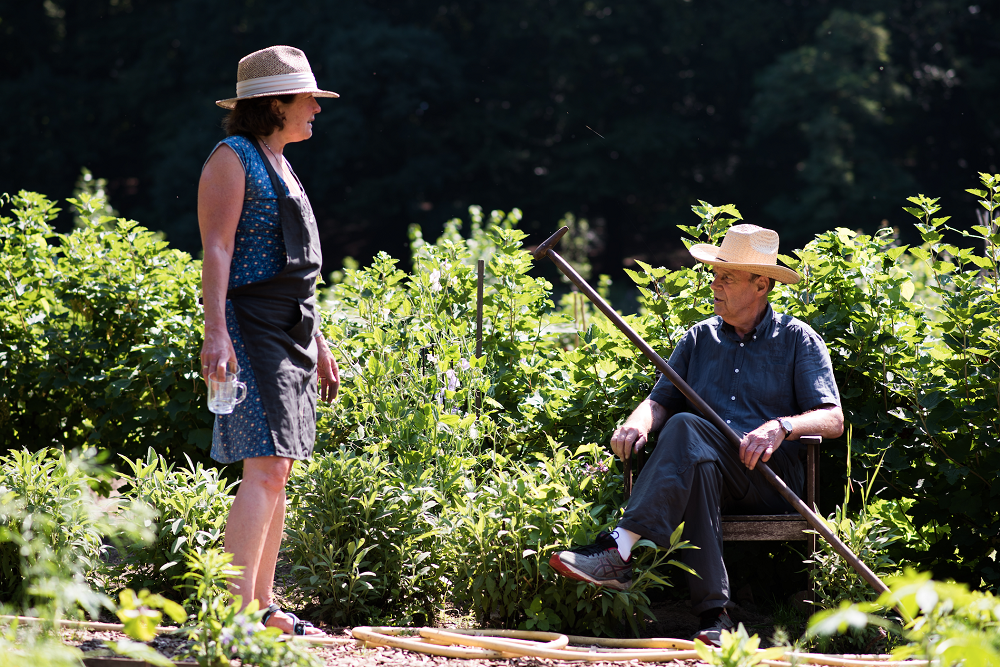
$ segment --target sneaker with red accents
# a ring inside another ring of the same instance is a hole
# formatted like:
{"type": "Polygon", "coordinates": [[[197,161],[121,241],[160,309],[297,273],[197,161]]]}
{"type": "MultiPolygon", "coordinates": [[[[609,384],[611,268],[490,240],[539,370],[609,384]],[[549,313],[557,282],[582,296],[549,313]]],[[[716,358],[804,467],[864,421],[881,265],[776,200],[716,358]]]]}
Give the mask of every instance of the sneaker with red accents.
{"type": "Polygon", "coordinates": [[[721,647],[721,634],[723,630],[730,631],[733,629],[734,625],[725,608],[715,608],[701,614],[699,630],[693,638],[702,641],[704,644],[716,647],[721,647]]]}
{"type": "Polygon", "coordinates": [[[602,531],[597,537],[595,543],[567,551],[559,551],[552,556],[549,562],[550,566],[564,576],[574,579],[617,590],[628,590],[632,583],[632,572],[631,557],[627,561],[622,559],[615,540],[608,532],[602,531]]]}

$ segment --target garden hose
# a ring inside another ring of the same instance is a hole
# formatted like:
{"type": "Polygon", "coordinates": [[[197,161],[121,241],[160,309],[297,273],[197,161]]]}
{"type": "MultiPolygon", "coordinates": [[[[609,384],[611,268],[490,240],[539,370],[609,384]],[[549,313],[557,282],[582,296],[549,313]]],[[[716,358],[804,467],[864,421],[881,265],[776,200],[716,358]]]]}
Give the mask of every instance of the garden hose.
{"type": "MultiPolygon", "coordinates": [[[[367,646],[383,646],[448,657],[487,659],[529,657],[575,662],[606,662],[699,660],[692,641],[668,638],[642,639],[615,639],[560,635],[556,633],[508,630],[477,630],[359,626],[352,630],[353,636],[367,646]]],[[[835,656],[800,652],[788,650],[780,660],[766,660],[759,663],[776,667],[789,667],[793,665],[817,665],[833,667],[927,667],[928,662],[924,660],[897,661],[886,655],[835,656]]]]}

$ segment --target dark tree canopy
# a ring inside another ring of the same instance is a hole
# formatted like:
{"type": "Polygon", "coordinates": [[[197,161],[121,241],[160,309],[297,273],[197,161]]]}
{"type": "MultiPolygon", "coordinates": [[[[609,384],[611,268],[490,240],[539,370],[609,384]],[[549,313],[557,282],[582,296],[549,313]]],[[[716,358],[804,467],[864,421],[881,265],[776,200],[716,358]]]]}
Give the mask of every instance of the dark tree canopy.
{"type": "Polygon", "coordinates": [[[165,232],[174,246],[197,253],[196,188],[200,166],[222,134],[216,99],[233,96],[237,60],[253,50],[282,43],[301,47],[309,56],[321,86],[341,93],[340,100],[323,100],[313,139],[287,151],[318,212],[329,271],[347,254],[363,261],[379,250],[404,257],[407,225],[419,222],[431,232],[471,204],[525,210],[525,228],[543,239],[566,211],[588,218],[603,242],[594,269],[615,273],[630,256],[667,264],[677,247],[675,224],[689,222],[689,207],[699,199],[737,204],[748,220],[780,230],[787,247],[831,226],[875,228],[884,220],[902,223],[902,197],[919,192],[944,196],[946,208],[973,221],[974,203],[961,191],[976,184],[975,171],[997,171],[1000,129],[994,103],[1000,76],[1000,31],[996,4],[951,0],[789,0],[757,3],[740,0],[525,0],[452,2],[411,0],[261,2],[257,0],[50,0],[7,3],[0,11],[0,119],[0,191],[36,190],[58,198],[68,196],[83,166],[109,180],[112,203],[122,214],[165,232]]]}

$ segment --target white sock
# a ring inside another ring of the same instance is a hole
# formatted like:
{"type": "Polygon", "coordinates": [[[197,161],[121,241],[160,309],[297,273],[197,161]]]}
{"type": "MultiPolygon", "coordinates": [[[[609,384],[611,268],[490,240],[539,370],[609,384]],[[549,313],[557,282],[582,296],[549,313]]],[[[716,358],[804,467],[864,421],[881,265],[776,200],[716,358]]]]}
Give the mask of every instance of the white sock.
{"type": "Polygon", "coordinates": [[[633,545],[642,537],[638,534],[623,528],[617,528],[611,532],[611,536],[615,539],[619,552],[623,560],[628,560],[633,545]]]}

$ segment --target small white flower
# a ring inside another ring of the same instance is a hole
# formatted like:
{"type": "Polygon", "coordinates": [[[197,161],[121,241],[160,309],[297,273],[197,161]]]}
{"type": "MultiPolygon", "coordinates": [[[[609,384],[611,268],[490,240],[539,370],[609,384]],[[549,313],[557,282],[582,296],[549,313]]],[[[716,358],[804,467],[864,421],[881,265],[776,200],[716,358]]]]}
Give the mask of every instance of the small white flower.
{"type": "Polygon", "coordinates": [[[430,281],[430,287],[433,292],[437,292],[441,291],[442,287],[439,281],[440,277],[440,271],[436,270],[431,273],[429,277],[430,281]]]}
{"type": "Polygon", "coordinates": [[[459,385],[457,377],[455,373],[451,368],[446,371],[447,387],[448,391],[454,391],[459,385]]]}
{"type": "Polygon", "coordinates": [[[470,369],[470,365],[469,361],[465,358],[461,358],[460,361],[460,365],[461,369],[466,371],[470,369]]]}

